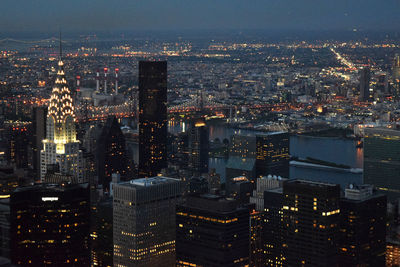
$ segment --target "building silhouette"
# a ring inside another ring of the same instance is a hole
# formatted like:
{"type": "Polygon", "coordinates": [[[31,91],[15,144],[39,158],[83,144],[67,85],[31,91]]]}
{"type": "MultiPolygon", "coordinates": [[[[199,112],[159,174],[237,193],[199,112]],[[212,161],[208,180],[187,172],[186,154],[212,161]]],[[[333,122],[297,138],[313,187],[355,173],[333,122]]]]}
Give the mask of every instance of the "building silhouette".
{"type": "Polygon", "coordinates": [[[364,147],[364,183],[374,185],[379,190],[387,194],[389,199],[392,200],[400,196],[400,131],[398,130],[383,128],[365,128],[364,147]]]}
{"type": "Polygon", "coordinates": [[[189,196],[186,202],[176,207],[176,229],[177,233],[176,242],[176,266],[208,266],[212,267],[221,266],[227,267],[236,266],[245,266],[249,264],[249,210],[238,205],[237,201],[219,196],[215,195],[206,194],[198,196],[189,196]]]}
{"type": "Polygon", "coordinates": [[[8,154],[10,163],[17,168],[27,169],[29,165],[29,158],[28,154],[29,148],[29,138],[28,127],[22,126],[15,126],[9,128],[9,144],[8,146],[9,150],[8,154]]]}
{"type": "Polygon", "coordinates": [[[120,125],[115,117],[111,117],[113,118],[109,118],[103,128],[98,141],[97,142],[97,148],[96,152],[97,156],[97,172],[99,179],[99,184],[102,184],[104,190],[108,190],[111,179],[112,174],[115,173],[120,174],[123,178],[128,174],[129,168],[128,159],[127,155],[126,148],[125,138],[121,130],[120,125]]]}
{"type": "Polygon", "coordinates": [[[161,61],[153,62],[147,61],[140,61],[139,64],[139,177],[149,177],[157,175],[162,169],[167,167],[167,61],[161,61]]]}
{"type": "Polygon", "coordinates": [[[289,145],[290,147],[289,133],[285,132],[271,132],[273,133],[258,134],[256,137],[256,174],[259,178],[261,176],[272,175],[284,177],[289,177],[289,145]]]}
{"type": "Polygon", "coordinates": [[[385,266],[386,236],[386,215],[387,205],[386,196],[382,194],[377,194],[373,192],[373,187],[369,185],[353,186],[345,190],[345,198],[340,200],[340,210],[341,216],[339,250],[339,266],[385,266]]]}
{"type": "Polygon", "coordinates": [[[253,192],[250,203],[254,204],[254,209],[251,215],[251,238],[250,243],[251,247],[250,251],[251,265],[254,266],[283,266],[282,238],[283,202],[282,194],[284,179],[279,179],[275,176],[257,178],[256,188],[253,192]]]}
{"type": "Polygon", "coordinates": [[[340,193],[340,185],[299,180],[288,180],[283,185],[283,232],[283,253],[285,260],[285,265],[290,266],[336,266],[338,261],[338,250],[337,246],[339,230],[340,216],[340,209],[339,205],[340,193]]]}
{"type": "Polygon", "coordinates": [[[46,127],[47,111],[47,107],[34,107],[32,114],[32,131],[33,135],[31,140],[33,153],[33,169],[36,175],[35,179],[38,180],[40,173],[41,168],[40,155],[42,148],[43,150],[43,145],[42,140],[44,140],[46,136],[46,127]]]}
{"type": "Polygon", "coordinates": [[[400,55],[398,54],[396,54],[393,61],[392,74],[392,76],[393,80],[399,82],[400,80],[400,55]]]}
{"type": "Polygon", "coordinates": [[[53,185],[41,184],[27,187],[19,188],[12,193],[10,201],[11,223],[10,231],[11,241],[11,260],[13,264],[24,266],[30,265],[35,266],[46,266],[50,265],[59,266],[88,266],[90,263],[90,258],[88,246],[89,230],[89,216],[90,212],[88,184],[72,185],[67,184],[61,185],[53,185]]]}
{"type": "Polygon", "coordinates": [[[369,101],[373,99],[373,91],[370,90],[370,81],[371,77],[370,68],[366,67],[364,67],[364,68],[360,70],[360,78],[359,82],[360,90],[360,101],[365,101],[363,102],[369,101]]]}
{"type": "Polygon", "coordinates": [[[209,130],[207,126],[204,118],[195,119],[190,127],[188,136],[189,148],[189,166],[196,174],[208,173],[208,168],[209,154],[208,156],[209,148],[209,135],[208,130],[209,130]]]}

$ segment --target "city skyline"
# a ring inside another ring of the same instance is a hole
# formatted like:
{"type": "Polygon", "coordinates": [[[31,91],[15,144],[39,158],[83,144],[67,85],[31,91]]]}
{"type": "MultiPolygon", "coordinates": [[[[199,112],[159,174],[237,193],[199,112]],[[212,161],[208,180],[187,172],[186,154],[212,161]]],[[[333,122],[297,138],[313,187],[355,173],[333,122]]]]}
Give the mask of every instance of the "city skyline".
{"type": "Polygon", "coordinates": [[[10,2],[6,0],[0,14],[0,261],[10,265],[153,267],[229,267],[306,266],[331,267],[348,266],[395,267],[400,265],[400,184],[397,180],[400,167],[400,23],[397,18],[400,2],[391,0],[381,3],[375,0],[336,1],[292,0],[216,1],[150,0],[145,2],[118,0],[52,2],[48,0],[10,2]]]}

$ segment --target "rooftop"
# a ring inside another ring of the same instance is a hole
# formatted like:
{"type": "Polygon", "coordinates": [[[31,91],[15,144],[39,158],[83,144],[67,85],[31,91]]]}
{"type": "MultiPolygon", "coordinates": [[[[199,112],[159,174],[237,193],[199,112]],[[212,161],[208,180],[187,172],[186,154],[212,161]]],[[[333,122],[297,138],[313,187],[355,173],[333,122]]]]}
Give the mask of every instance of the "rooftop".
{"type": "Polygon", "coordinates": [[[154,177],[144,178],[134,179],[128,182],[122,183],[124,185],[129,185],[135,187],[145,187],[163,184],[174,183],[178,182],[181,180],[172,178],[160,176],[156,176],[154,177]]]}
{"type": "Polygon", "coordinates": [[[300,184],[305,185],[316,186],[320,187],[321,186],[325,187],[326,186],[333,187],[337,187],[337,184],[323,182],[319,182],[307,180],[303,180],[298,179],[294,180],[291,180],[287,181],[287,184],[300,184]]]}

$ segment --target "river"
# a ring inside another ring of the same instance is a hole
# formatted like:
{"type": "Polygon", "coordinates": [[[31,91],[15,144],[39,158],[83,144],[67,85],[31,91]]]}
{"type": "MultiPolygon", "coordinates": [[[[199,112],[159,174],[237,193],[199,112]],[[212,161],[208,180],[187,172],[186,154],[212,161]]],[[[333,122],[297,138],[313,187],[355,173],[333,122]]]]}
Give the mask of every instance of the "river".
{"type": "MultiPolygon", "coordinates": [[[[356,148],[356,143],[354,140],[339,138],[316,137],[295,135],[290,137],[290,154],[297,157],[304,158],[310,157],[339,164],[349,165],[353,168],[362,168],[363,164],[363,150],[360,148],[356,148]]],[[[354,173],[347,171],[343,171],[327,169],[317,169],[308,167],[290,166],[290,178],[295,179],[293,178],[333,183],[337,183],[344,187],[351,183],[362,184],[362,173],[354,173]]],[[[209,128],[209,136],[210,140],[214,140],[218,137],[221,141],[226,138],[229,139],[234,134],[239,134],[256,133],[258,131],[234,129],[219,125],[211,125],[209,128]]],[[[228,160],[219,158],[210,158],[209,163],[209,168],[215,168],[217,173],[221,174],[221,182],[225,182],[225,167],[228,160]]],[[[176,133],[187,129],[188,125],[184,123],[169,122],[169,132],[176,133]]]]}

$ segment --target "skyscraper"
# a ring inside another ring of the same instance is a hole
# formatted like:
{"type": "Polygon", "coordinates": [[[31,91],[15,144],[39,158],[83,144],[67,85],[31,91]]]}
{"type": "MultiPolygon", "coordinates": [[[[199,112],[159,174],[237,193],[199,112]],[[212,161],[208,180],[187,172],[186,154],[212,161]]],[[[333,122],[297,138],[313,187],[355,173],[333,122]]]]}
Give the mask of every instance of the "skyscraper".
{"type": "Polygon", "coordinates": [[[299,180],[289,180],[284,183],[283,188],[283,226],[284,224],[283,237],[284,243],[282,246],[287,266],[337,266],[338,251],[337,246],[339,229],[340,217],[339,198],[340,200],[340,185],[299,180]]]}
{"type": "Polygon", "coordinates": [[[386,234],[386,196],[382,194],[373,194],[373,186],[367,185],[353,187],[345,189],[345,198],[340,200],[341,222],[340,226],[339,257],[339,262],[340,266],[385,266],[386,234]]]}
{"type": "Polygon", "coordinates": [[[266,177],[257,178],[257,183],[256,188],[253,192],[253,195],[250,199],[250,203],[254,203],[255,207],[254,210],[251,214],[251,229],[250,252],[251,266],[282,266],[283,257],[282,254],[282,220],[283,216],[282,203],[282,185],[285,180],[280,180],[275,177],[270,176],[266,177]]]}
{"type": "Polygon", "coordinates": [[[43,182],[49,166],[50,165],[58,164],[60,173],[76,176],[79,183],[83,183],[82,158],[82,152],[79,148],[79,142],[76,138],[76,134],[74,108],[70,91],[67,85],[63,66],[64,64],[60,57],[58,68],[57,75],[50,99],[47,116],[46,127],[46,132],[47,138],[43,142],[43,149],[41,152],[41,173],[40,177],[43,182]]]}
{"type": "Polygon", "coordinates": [[[114,266],[158,266],[162,267],[174,266],[175,262],[175,210],[177,202],[182,194],[182,184],[180,180],[158,176],[156,177],[137,179],[113,185],[114,202],[113,209],[114,266]]]}
{"type": "Polygon", "coordinates": [[[11,226],[10,230],[11,238],[11,257],[12,263],[24,266],[30,265],[35,266],[88,266],[90,263],[90,258],[88,246],[89,230],[89,215],[90,211],[89,200],[89,190],[87,184],[73,185],[51,185],[41,184],[28,187],[19,188],[12,193],[10,202],[11,216],[11,226]]]}
{"type": "Polygon", "coordinates": [[[182,267],[191,266],[227,267],[240,266],[245,266],[249,264],[249,209],[240,207],[236,201],[231,199],[226,199],[220,196],[206,194],[199,196],[189,196],[184,204],[177,206],[176,213],[176,225],[177,229],[176,246],[176,266],[182,267]]]}
{"type": "Polygon", "coordinates": [[[280,187],[268,189],[264,193],[264,204],[263,202],[264,210],[264,219],[262,234],[261,238],[262,238],[264,260],[265,266],[285,266],[285,258],[283,254],[284,234],[284,230],[287,225],[283,225],[283,189],[284,188],[280,187]]]}
{"type": "Polygon", "coordinates": [[[378,189],[383,191],[392,200],[400,195],[400,131],[398,130],[383,128],[365,128],[364,147],[364,183],[373,185],[378,189]]]}
{"type": "Polygon", "coordinates": [[[392,72],[392,76],[394,81],[398,80],[399,82],[400,78],[400,55],[398,54],[396,54],[394,58],[392,72]]]}
{"type": "Polygon", "coordinates": [[[24,126],[16,126],[14,127],[10,127],[9,132],[10,139],[9,142],[9,162],[17,168],[28,168],[28,147],[29,143],[28,132],[28,128],[24,126]]]}
{"type": "Polygon", "coordinates": [[[373,100],[373,91],[370,90],[370,79],[371,73],[370,75],[370,70],[368,67],[364,67],[364,68],[360,70],[360,82],[359,80],[360,86],[360,101],[370,101],[372,98],[373,100]]]}
{"type": "Polygon", "coordinates": [[[114,173],[119,173],[124,179],[127,174],[128,170],[128,159],[126,153],[126,149],[125,138],[121,130],[120,125],[115,117],[113,117],[108,119],[103,129],[99,139],[97,143],[97,162],[99,182],[103,187],[103,189],[109,189],[109,185],[111,181],[111,175],[114,173]]]}
{"type": "Polygon", "coordinates": [[[167,167],[167,82],[167,61],[152,62],[148,61],[140,61],[139,64],[139,177],[149,177],[157,175],[162,169],[167,167]]]}
{"type": "Polygon", "coordinates": [[[46,136],[46,123],[47,107],[33,107],[32,121],[33,135],[32,139],[33,161],[33,168],[37,175],[34,179],[39,179],[41,168],[40,159],[40,155],[42,148],[43,150],[43,145],[42,140],[44,140],[46,136]]]}
{"type": "Polygon", "coordinates": [[[256,174],[258,177],[268,175],[274,175],[284,177],[289,177],[289,148],[290,144],[289,137],[289,133],[285,132],[271,132],[273,133],[259,134],[256,137],[256,174]]]}
{"type": "Polygon", "coordinates": [[[204,173],[208,173],[208,162],[209,158],[208,156],[209,140],[208,127],[206,126],[205,119],[200,118],[194,120],[189,130],[189,137],[188,135],[189,143],[189,165],[193,170],[199,174],[204,173]]]}

